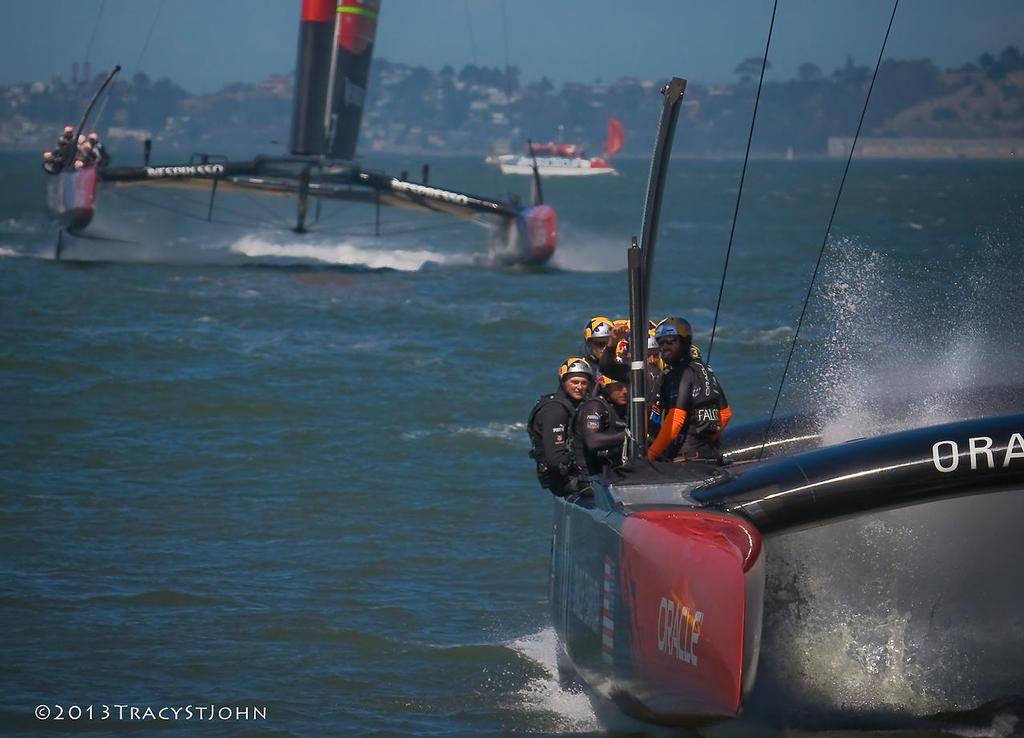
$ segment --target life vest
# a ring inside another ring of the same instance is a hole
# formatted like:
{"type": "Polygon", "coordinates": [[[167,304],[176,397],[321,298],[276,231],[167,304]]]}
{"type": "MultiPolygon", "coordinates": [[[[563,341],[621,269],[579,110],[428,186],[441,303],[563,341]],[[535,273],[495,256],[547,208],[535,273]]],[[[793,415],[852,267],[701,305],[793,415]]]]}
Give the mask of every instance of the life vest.
{"type": "Polygon", "coordinates": [[[607,433],[614,432],[613,425],[620,417],[616,409],[604,396],[600,394],[582,401],[574,414],[572,427],[572,451],[576,466],[581,473],[596,474],[601,468],[617,466],[622,463],[622,446],[612,453],[612,449],[601,451],[592,451],[587,448],[584,439],[586,418],[583,414],[584,408],[593,409],[596,403],[601,425],[600,431],[607,433]]]}
{"type": "Polygon", "coordinates": [[[572,423],[576,409],[570,401],[559,392],[541,396],[532,409],[527,422],[527,429],[531,444],[529,455],[535,461],[538,480],[543,488],[552,489],[565,480],[579,477],[574,460],[572,437],[572,423]],[[542,432],[536,426],[535,421],[540,411],[552,403],[560,405],[566,410],[566,426],[565,430],[568,458],[570,462],[570,468],[563,470],[552,467],[544,452],[542,432]]]}

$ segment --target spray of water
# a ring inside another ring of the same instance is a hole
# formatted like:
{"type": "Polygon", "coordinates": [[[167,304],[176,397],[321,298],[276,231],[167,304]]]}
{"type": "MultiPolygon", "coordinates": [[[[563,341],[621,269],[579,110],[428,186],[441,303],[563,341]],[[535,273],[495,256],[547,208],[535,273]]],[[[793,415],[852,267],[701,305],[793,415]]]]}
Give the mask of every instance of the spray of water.
{"type": "Polygon", "coordinates": [[[604,232],[590,232],[576,228],[563,227],[560,236],[560,243],[551,264],[560,269],[577,272],[614,272],[626,269],[626,250],[629,245],[628,240],[615,238],[604,232]]]}
{"type": "Polygon", "coordinates": [[[956,265],[906,263],[865,248],[850,240],[834,245],[832,259],[822,281],[810,326],[827,326],[815,333],[812,327],[797,353],[807,370],[795,376],[786,396],[813,397],[824,416],[824,439],[826,443],[1006,411],[1003,407],[982,406],[969,399],[980,387],[1020,380],[1006,369],[1024,361],[1024,329],[1013,317],[1019,308],[1024,269],[1010,241],[992,237],[987,246],[956,265]]]}
{"type": "Polygon", "coordinates": [[[543,667],[544,675],[529,682],[520,692],[521,705],[528,710],[546,713],[555,717],[555,729],[570,733],[582,733],[598,730],[601,726],[587,693],[578,683],[569,683],[563,686],[564,680],[560,678],[556,655],[560,646],[553,628],[548,627],[541,631],[515,640],[507,645],[518,653],[543,667]]]}

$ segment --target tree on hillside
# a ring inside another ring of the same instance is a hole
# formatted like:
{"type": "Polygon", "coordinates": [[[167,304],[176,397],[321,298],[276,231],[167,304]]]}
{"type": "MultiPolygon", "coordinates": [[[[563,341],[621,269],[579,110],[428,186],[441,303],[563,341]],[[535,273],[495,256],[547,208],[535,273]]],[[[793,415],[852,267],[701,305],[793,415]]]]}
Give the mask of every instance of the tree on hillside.
{"type": "Polygon", "coordinates": [[[799,65],[797,73],[797,77],[800,82],[812,82],[820,80],[823,75],[819,66],[810,62],[805,62],[799,65]]]}
{"type": "MultiPolygon", "coordinates": [[[[760,78],[762,66],[764,59],[761,57],[750,57],[740,62],[733,71],[740,77],[740,84],[749,84],[755,77],[760,78]]],[[[765,68],[769,69],[773,66],[768,62],[765,68]]]]}
{"type": "Polygon", "coordinates": [[[979,60],[980,67],[991,80],[998,81],[1004,78],[1010,73],[1024,69],[1024,57],[1016,46],[1009,46],[996,58],[987,53],[982,54],[979,60]]]}

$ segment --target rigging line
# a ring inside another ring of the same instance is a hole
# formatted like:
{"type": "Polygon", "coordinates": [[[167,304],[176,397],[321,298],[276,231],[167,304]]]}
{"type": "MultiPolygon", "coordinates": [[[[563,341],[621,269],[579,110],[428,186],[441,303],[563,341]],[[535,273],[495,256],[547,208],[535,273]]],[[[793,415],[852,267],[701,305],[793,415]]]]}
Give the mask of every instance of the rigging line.
{"type": "Polygon", "coordinates": [[[262,208],[264,212],[271,216],[271,220],[282,222],[284,228],[289,230],[293,228],[292,222],[287,216],[279,214],[269,206],[269,203],[265,206],[251,194],[242,189],[238,191],[238,194],[250,201],[258,208],[262,208]]]}
{"type": "Polygon", "coordinates": [[[726,278],[742,196],[744,183],[752,145],[752,139],[766,70],[768,61],[768,57],[779,0],[775,0],[770,23],[753,110],[746,148],[731,226],[719,290],[712,330],[708,349],[704,363],[709,364],[711,358],[726,278]]]}
{"type": "Polygon", "coordinates": [[[478,66],[477,51],[470,9],[469,0],[465,0],[465,6],[467,23],[469,31],[469,39],[470,41],[472,58],[474,67],[478,66]]]}
{"type": "MultiPolygon", "coordinates": [[[[501,14],[505,64],[505,74],[507,105],[511,107],[512,90],[511,69],[509,61],[509,51],[506,12],[504,0],[500,0],[500,10],[501,14]]],[[[511,122],[511,115],[509,115],[509,122],[511,122]]]]}
{"type": "Polygon", "coordinates": [[[141,71],[140,68],[141,63],[150,42],[164,4],[164,0],[160,0],[157,9],[141,50],[134,66],[136,72],[141,71]]]}
{"type": "Polygon", "coordinates": [[[778,406],[799,335],[809,302],[812,295],[815,282],[829,239],[835,216],[866,114],[871,95],[879,70],[882,59],[891,31],[900,0],[894,0],[892,13],[880,50],[872,78],[868,88],[863,107],[840,182],[819,253],[791,344],[777,394],[763,437],[758,459],[761,459],[778,406]]]}
{"type": "MultiPolygon", "coordinates": [[[[117,196],[129,201],[139,203],[155,209],[166,211],[197,222],[208,222],[205,216],[201,216],[162,202],[121,191],[117,196]]],[[[281,231],[281,227],[277,225],[265,224],[250,219],[246,221],[235,221],[219,219],[215,219],[211,222],[228,225],[234,225],[263,230],[281,231]]],[[[220,206],[221,210],[245,217],[249,215],[238,211],[225,208],[220,206]]],[[[184,201],[190,204],[200,204],[205,207],[206,203],[200,203],[192,198],[182,197],[184,201]]]]}
{"type": "Polygon", "coordinates": [[[97,34],[101,17],[104,9],[106,0],[101,0],[100,7],[96,17],[86,52],[85,59],[85,64],[88,65],[90,61],[91,53],[97,34]]]}

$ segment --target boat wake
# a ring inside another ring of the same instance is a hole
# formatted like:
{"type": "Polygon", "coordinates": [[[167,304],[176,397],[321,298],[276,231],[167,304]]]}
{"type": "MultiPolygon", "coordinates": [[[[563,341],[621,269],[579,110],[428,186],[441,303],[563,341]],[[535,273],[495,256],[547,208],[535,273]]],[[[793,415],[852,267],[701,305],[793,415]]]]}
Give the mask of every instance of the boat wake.
{"type": "Polygon", "coordinates": [[[562,734],[604,733],[608,731],[658,737],[680,736],[678,729],[653,725],[630,718],[612,703],[595,694],[577,677],[570,667],[559,666],[557,654],[562,651],[554,627],[547,627],[537,633],[522,637],[505,644],[514,651],[543,668],[543,676],[534,678],[519,690],[520,707],[530,712],[542,714],[553,722],[547,729],[562,734]]]}
{"type": "Polygon", "coordinates": [[[456,253],[443,253],[422,249],[369,249],[352,242],[310,244],[305,242],[287,243],[273,242],[256,236],[245,236],[229,246],[229,252],[254,259],[271,257],[278,263],[283,260],[339,266],[350,266],[371,269],[386,269],[398,271],[417,271],[434,266],[470,266],[476,263],[471,255],[456,253]]]}

